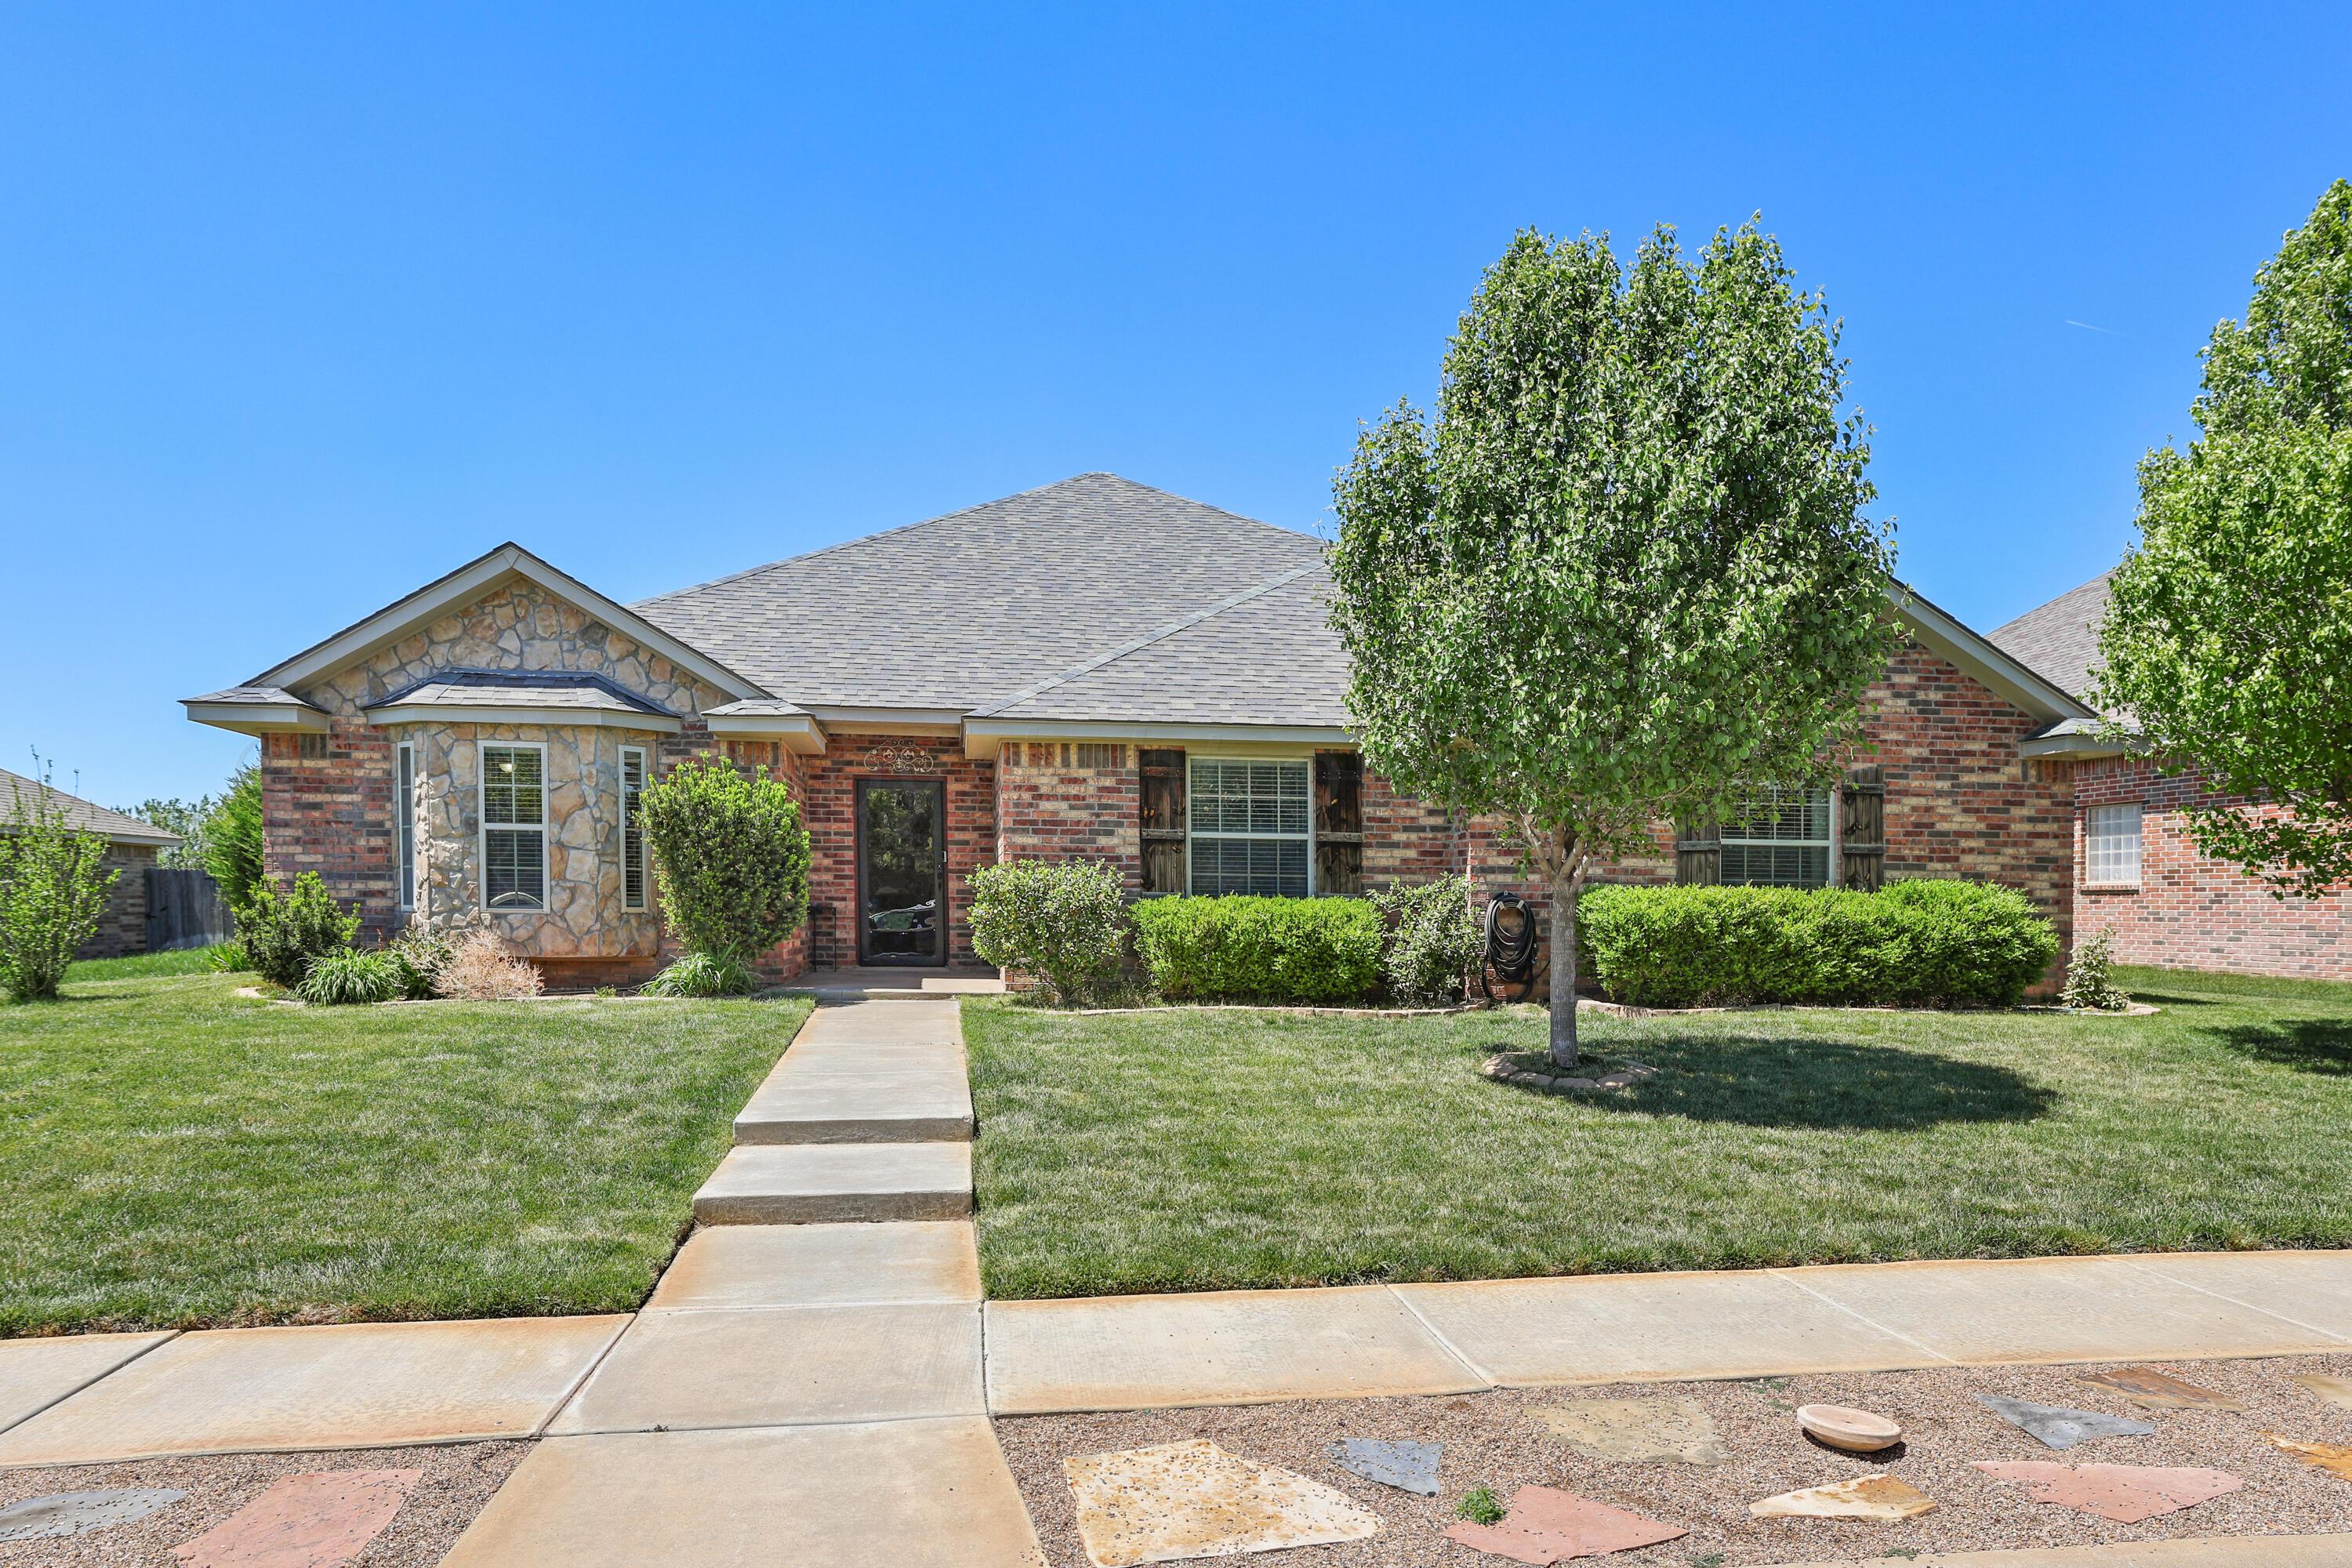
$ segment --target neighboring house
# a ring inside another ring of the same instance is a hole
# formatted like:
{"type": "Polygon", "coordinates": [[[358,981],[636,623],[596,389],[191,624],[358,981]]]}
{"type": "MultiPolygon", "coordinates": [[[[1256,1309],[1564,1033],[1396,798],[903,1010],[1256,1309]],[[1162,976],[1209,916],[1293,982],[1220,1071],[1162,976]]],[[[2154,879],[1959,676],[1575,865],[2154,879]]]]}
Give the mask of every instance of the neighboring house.
{"type": "MultiPolygon", "coordinates": [[[[2078,930],[2114,931],[2117,956],[2127,963],[2274,975],[2352,979],[2352,890],[2316,899],[2278,898],[2233,864],[2203,857],[2187,833],[2182,814],[2189,805],[2268,807],[2264,803],[2211,792],[2193,771],[2168,774],[2132,740],[2105,733],[2103,723],[2069,721],[2027,742],[2027,754],[2072,773],[2076,814],[2073,896],[2078,930]]],[[[2066,690],[2088,697],[2112,574],[2105,574],[1991,632],[1990,640],[2066,690]]]]}
{"type": "MultiPolygon", "coordinates": [[[[491,920],[559,984],[629,979],[650,971],[663,950],[656,900],[632,803],[645,782],[687,753],[712,751],[786,779],[803,803],[813,842],[813,920],[765,965],[972,963],[967,873],[1012,858],[1108,859],[1135,891],[1313,895],[1472,869],[1485,884],[1513,881],[1512,856],[1490,824],[1456,822],[1364,773],[1343,710],[1347,662],[1328,621],[1320,542],[1104,474],[1093,474],[625,606],[508,543],[235,688],[187,701],[192,719],[261,737],[268,872],[280,879],[314,869],[380,933],[413,917],[491,920]]],[[[1888,603],[1909,634],[1874,696],[1876,754],[1839,790],[1788,793],[1759,822],[1660,837],[1655,856],[1612,868],[1617,878],[1874,885],[1885,876],[1969,876],[2017,886],[2064,925],[2073,855],[2072,784],[2021,755],[2025,738],[2091,712],[2078,700],[1927,604],[1893,586],[1888,603]]]]}
{"type": "MultiPolygon", "coordinates": [[[[68,826],[105,837],[109,843],[100,868],[118,871],[95,935],[76,952],[79,959],[107,958],[143,952],[148,949],[149,876],[162,849],[179,844],[182,838],[142,821],[49,787],[52,803],[62,808],[68,826]]],[[[0,768],[0,832],[21,795],[28,805],[44,787],[39,781],[0,768]]]]}

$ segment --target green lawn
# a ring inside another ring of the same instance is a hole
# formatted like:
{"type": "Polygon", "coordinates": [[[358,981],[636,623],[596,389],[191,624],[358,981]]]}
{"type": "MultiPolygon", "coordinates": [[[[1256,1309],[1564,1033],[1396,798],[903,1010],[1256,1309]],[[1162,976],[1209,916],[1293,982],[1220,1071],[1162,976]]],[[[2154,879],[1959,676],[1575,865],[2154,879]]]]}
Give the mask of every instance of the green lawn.
{"type": "Polygon", "coordinates": [[[0,1335],[123,1327],[606,1311],[639,1305],[686,1229],[692,1194],[728,1148],[732,1117],[788,1043],[809,1003],[580,1001],[297,1009],[236,996],[251,977],[194,973],[123,976],[116,965],[78,965],[59,1003],[0,1005],[0,1335]]]}
{"type": "Polygon", "coordinates": [[[1553,1098],[1486,1081],[1477,1068],[1493,1050],[1539,1048],[1545,1020],[1531,1010],[1389,1021],[1210,1010],[1084,1016],[992,999],[964,1004],[980,1130],[976,1168],[982,1259],[989,1295],[1011,1297],[2139,1249],[2352,1245],[2352,986],[2131,971],[2124,980],[2163,1011],[2140,1018],[1766,1010],[1633,1020],[1586,1016],[1587,1047],[1658,1066],[1661,1075],[1617,1096],[1553,1098]]]}

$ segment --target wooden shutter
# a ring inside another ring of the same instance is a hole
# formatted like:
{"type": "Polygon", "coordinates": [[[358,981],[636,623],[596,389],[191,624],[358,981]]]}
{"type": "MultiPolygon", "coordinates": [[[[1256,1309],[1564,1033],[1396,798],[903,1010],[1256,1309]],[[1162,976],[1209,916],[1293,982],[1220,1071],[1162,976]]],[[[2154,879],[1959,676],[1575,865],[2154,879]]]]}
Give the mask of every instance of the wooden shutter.
{"type": "Polygon", "coordinates": [[[1885,854],[1885,789],[1883,766],[1871,765],[1853,769],[1847,775],[1842,792],[1840,885],[1866,892],[1883,886],[1885,854]]]}
{"type": "Polygon", "coordinates": [[[1362,759],[1357,752],[1318,752],[1315,757],[1316,891],[1320,894],[1354,896],[1361,892],[1364,838],[1361,802],[1362,759]]]}
{"type": "Polygon", "coordinates": [[[1184,892],[1186,813],[1186,759],[1184,751],[1172,749],[1139,749],[1141,850],[1143,863],[1142,891],[1148,894],[1184,892]]]}
{"type": "Polygon", "coordinates": [[[1678,884],[1716,885],[1721,882],[1722,855],[1719,825],[1685,825],[1678,827],[1675,847],[1675,880],[1678,884]]]}

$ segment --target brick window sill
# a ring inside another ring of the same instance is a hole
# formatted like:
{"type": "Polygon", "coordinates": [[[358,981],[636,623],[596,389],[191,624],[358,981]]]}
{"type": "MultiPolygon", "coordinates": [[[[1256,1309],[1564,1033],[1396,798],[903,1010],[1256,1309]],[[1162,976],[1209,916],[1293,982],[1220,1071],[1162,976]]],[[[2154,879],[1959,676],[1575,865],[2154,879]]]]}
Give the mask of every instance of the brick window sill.
{"type": "Polygon", "coordinates": [[[2117,895],[2139,894],[2142,890],[2142,883],[2086,883],[2080,885],[2079,891],[2087,894],[2117,895]]]}

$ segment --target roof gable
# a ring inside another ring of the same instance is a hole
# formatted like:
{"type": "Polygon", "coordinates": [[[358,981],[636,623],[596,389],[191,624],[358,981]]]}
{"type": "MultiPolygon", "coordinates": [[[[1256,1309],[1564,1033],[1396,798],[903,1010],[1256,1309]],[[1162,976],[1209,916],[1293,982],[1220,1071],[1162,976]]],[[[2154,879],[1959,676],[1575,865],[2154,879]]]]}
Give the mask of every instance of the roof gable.
{"type": "Polygon", "coordinates": [[[2109,603],[2113,569],[1992,630],[1988,639],[2071,693],[2087,699],[2097,663],[2099,633],[2109,603]]]}
{"type": "Polygon", "coordinates": [[[1064,672],[1282,573],[1319,563],[1321,541],[1097,472],[644,601],[634,606],[650,621],[751,676],[801,707],[967,711],[1064,672]]]}

